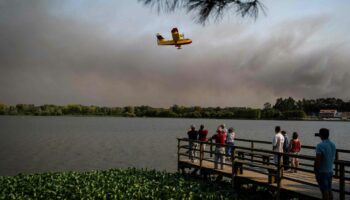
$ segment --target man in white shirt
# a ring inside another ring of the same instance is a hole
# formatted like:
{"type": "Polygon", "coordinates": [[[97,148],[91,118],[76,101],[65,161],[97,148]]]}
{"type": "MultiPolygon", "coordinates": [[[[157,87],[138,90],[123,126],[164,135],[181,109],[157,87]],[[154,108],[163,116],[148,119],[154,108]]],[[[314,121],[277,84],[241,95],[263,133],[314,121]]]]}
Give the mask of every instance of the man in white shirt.
{"type": "MultiPolygon", "coordinates": [[[[275,129],[275,135],[272,142],[273,147],[273,151],[275,152],[279,152],[283,153],[283,150],[284,138],[281,132],[281,128],[278,126],[276,126],[275,129]]],[[[274,154],[274,162],[277,163],[278,163],[278,155],[274,154]]],[[[282,158],[281,156],[281,160],[282,162],[282,158]]]]}

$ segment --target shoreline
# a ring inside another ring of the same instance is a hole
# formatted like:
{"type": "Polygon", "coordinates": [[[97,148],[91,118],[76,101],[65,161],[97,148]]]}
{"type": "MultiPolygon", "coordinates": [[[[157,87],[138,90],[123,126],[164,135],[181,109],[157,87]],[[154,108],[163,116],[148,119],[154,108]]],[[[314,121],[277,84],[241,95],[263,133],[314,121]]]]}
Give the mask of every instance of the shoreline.
{"type": "Polygon", "coordinates": [[[201,118],[180,117],[157,117],[139,116],[131,117],[125,116],[105,115],[32,115],[18,114],[16,115],[0,115],[1,118],[1,116],[8,117],[56,117],[97,117],[120,118],[131,118],[129,119],[136,118],[146,118],[153,119],[151,118],[158,119],[203,119],[224,120],[242,120],[263,121],[312,121],[310,122],[315,121],[336,122],[350,122],[350,119],[336,119],[338,118],[332,119],[317,119],[313,118],[295,119],[268,119],[270,118],[264,119],[260,119],[240,118],[205,118],[201,117],[201,118]]]}

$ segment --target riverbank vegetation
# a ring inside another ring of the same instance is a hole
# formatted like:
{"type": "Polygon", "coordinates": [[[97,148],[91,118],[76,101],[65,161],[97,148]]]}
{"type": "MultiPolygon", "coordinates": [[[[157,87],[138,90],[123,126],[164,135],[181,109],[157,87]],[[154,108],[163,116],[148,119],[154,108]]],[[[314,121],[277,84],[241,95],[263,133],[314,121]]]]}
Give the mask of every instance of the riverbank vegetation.
{"type": "Polygon", "coordinates": [[[135,117],[160,117],[183,118],[208,118],[231,119],[298,119],[296,120],[304,119],[308,117],[316,117],[318,113],[321,109],[335,109],[341,112],[350,112],[350,101],[344,101],[340,99],[332,98],[309,100],[303,99],[297,101],[290,97],[288,98],[281,98],[277,99],[274,105],[266,102],[262,108],[234,107],[203,107],[197,106],[187,107],[176,105],[174,105],[169,108],[156,108],[148,106],[137,106],[115,107],[87,106],[76,104],[71,104],[63,106],[55,105],[45,105],[37,106],[33,104],[22,104],[12,105],[0,104],[0,115],[26,115],[49,116],[74,115],[82,116],[112,116],[135,117]]]}
{"type": "Polygon", "coordinates": [[[113,169],[104,171],[76,172],[56,172],[26,175],[21,174],[11,177],[0,177],[0,199],[251,199],[255,197],[247,191],[238,194],[233,191],[231,184],[224,182],[217,183],[212,182],[185,176],[177,173],[159,172],[159,171],[130,168],[128,169],[113,169]]]}

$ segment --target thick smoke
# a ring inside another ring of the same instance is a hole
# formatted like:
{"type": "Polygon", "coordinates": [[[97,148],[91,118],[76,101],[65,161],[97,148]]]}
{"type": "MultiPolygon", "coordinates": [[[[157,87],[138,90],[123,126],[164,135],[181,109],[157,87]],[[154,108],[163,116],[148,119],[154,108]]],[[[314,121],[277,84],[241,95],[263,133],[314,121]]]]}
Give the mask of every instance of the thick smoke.
{"type": "MultiPolygon", "coordinates": [[[[92,104],[113,106],[136,105],[169,106],[173,104],[211,106],[260,106],[267,101],[273,102],[278,97],[315,98],[332,96],[348,99],[350,95],[349,64],[349,44],[328,35],[327,26],[332,23],[332,17],[325,15],[305,17],[281,23],[262,34],[249,31],[249,25],[227,24],[198,27],[185,34],[194,40],[193,44],[185,47],[180,51],[170,47],[159,47],[155,45],[154,35],[158,26],[153,24],[148,12],[141,15],[124,15],[123,6],[116,3],[105,7],[115,7],[111,12],[121,14],[103,15],[93,18],[94,9],[80,5],[83,9],[80,14],[86,12],[86,17],[74,15],[66,7],[65,1],[40,1],[0,0],[0,101],[8,104],[25,103],[43,104],[48,103],[58,104],[77,103],[88,105],[92,104]]],[[[96,13],[104,13],[102,5],[96,13]]],[[[169,32],[164,35],[169,38],[169,32]]]]}

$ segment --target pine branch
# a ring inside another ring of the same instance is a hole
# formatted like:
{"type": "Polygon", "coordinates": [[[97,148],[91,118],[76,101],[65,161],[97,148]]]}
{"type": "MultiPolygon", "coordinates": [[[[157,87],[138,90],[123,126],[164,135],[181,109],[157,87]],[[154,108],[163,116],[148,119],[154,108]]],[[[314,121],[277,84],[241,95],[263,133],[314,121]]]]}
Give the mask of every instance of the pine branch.
{"type": "Polygon", "coordinates": [[[262,11],[265,15],[265,6],[261,2],[261,0],[137,0],[143,3],[144,5],[157,8],[158,12],[170,12],[174,11],[178,9],[185,9],[189,12],[197,12],[195,18],[197,23],[205,24],[212,16],[216,20],[220,19],[227,11],[233,8],[235,12],[243,17],[249,16],[255,19],[259,16],[259,11],[262,11]]]}

